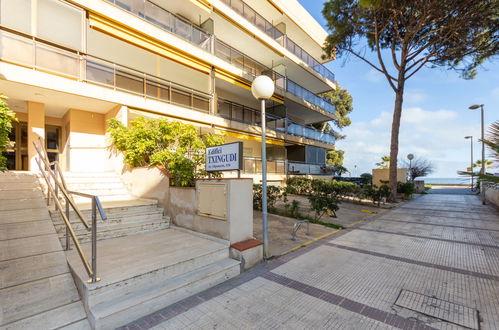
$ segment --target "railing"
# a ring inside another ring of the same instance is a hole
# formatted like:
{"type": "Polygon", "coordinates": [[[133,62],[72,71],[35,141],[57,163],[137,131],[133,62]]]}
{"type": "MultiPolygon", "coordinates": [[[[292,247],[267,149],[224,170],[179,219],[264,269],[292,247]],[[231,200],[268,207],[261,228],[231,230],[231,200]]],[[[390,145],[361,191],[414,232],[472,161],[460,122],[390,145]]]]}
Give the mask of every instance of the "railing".
{"type": "Polygon", "coordinates": [[[300,162],[288,161],[288,174],[303,175],[303,174],[316,175],[322,175],[327,174],[324,170],[325,165],[315,164],[304,163],[300,162]]]}
{"type": "MultiPolygon", "coordinates": [[[[243,162],[243,173],[250,174],[261,174],[262,166],[262,162],[261,158],[249,157],[244,157],[243,162]]],[[[286,168],[286,160],[271,160],[267,162],[267,173],[272,174],[285,174],[286,168]]]]}
{"type": "Polygon", "coordinates": [[[105,60],[75,51],[74,52],[39,41],[31,37],[24,36],[0,30],[0,59],[6,61],[79,80],[133,93],[148,98],[179,105],[201,111],[209,111],[211,96],[207,94],[140,71],[105,60]]]}
{"type": "MultiPolygon", "coordinates": [[[[280,117],[270,114],[266,114],[266,119],[267,129],[273,130],[297,136],[303,137],[330,144],[334,144],[336,140],[335,136],[331,134],[323,132],[314,128],[298,124],[289,119],[280,117]]],[[[218,99],[218,115],[229,120],[236,121],[252,125],[261,125],[261,112],[257,110],[237,103],[222,99],[218,99]]]]}
{"type": "Polygon", "coordinates": [[[286,78],[286,90],[292,94],[312,104],[317,106],[326,111],[332,114],[336,114],[335,106],[323,98],[316,95],[310,91],[290,80],[286,78]]]}
{"type": "Polygon", "coordinates": [[[147,0],[105,0],[137,16],[166,31],[170,32],[211,53],[212,49],[212,42],[213,36],[205,32],[196,26],[179,18],[165,9],[147,0]]]}
{"type": "Polygon", "coordinates": [[[263,32],[265,33],[303,61],[315,71],[319,73],[319,74],[333,82],[335,81],[335,77],[333,73],[323,65],[316,60],[307,52],[290,39],[289,37],[280,31],[271,23],[264,18],[253,9],[241,0],[221,0],[227,5],[263,32]]]}
{"type": "Polygon", "coordinates": [[[72,238],[80,258],[89,277],[88,283],[94,283],[101,280],[97,276],[97,209],[102,220],[106,220],[107,218],[103,210],[100,202],[97,196],[71,191],[68,190],[58,162],[49,162],[47,152],[43,145],[41,137],[37,143],[33,142],[38,155],[35,159],[39,168],[41,174],[45,180],[47,187],[47,205],[50,205],[51,197],[65,224],[66,228],[66,250],[70,250],[70,238],[72,238]],[[71,224],[70,219],[70,207],[72,208],[79,219],[87,230],[91,230],[91,245],[92,253],[90,265],[87,259],[71,224]],[[90,198],[92,205],[92,223],[91,227],[77,206],[73,199],[72,195],[90,198]],[[62,197],[65,201],[65,208],[63,208],[59,195],[59,191],[62,193],[62,197]]]}

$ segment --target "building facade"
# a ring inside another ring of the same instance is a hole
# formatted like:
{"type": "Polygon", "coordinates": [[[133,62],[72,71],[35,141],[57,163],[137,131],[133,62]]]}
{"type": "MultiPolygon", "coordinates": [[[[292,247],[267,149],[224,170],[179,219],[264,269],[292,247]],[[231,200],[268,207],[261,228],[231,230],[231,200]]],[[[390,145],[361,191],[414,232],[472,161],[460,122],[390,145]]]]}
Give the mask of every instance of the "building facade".
{"type": "Polygon", "coordinates": [[[321,63],[322,45],[327,33],[296,0],[4,0],[0,0],[0,92],[9,97],[8,103],[18,117],[7,154],[10,170],[36,170],[34,141],[44,138],[50,159],[58,159],[64,170],[74,172],[91,172],[122,171],[122,160],[110,150],[106,131],[107,119],[116,118],[126,125],[138,116],[178,120],[196,125],[201,135],[209,132],[224,134],[227,142],[244,141],[244,169],[241,176],[258,178],[261,174],[260,114],[258,101],[251,95],[251,82],[257,75],[266,74],[276,82],[275,94],[267,104],[267,150],[269,179],[278,181],[290,174],[323,174],[327,149],[334,149],[335,137],[310,126],[335,119],[335,107],[317,94],[335,89],[335,76],[321,63]]]}

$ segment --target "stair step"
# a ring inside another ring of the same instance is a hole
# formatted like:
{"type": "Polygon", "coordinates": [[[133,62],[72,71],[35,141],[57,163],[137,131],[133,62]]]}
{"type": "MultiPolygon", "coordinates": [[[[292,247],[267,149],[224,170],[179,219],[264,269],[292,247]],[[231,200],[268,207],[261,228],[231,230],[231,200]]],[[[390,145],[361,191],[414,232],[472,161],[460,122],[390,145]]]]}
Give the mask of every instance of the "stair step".
{"type": "MultiPolygon", "coordinates": [[[[108,212],[104,209],[105,214],[107,218],[105,221],[102,220],[99,214],[97,214],[97,224],[116,223],[131,222],[155,218],[163,218],[163,208],[152,208],[148,210],[143,212],[135,211],[137,212],[124,212],[116,213],[108,212]]],[[[52,219],[56,225],[63,225],[64,223],[61,215],[59,211],[51,211],[51,215],[52,219]]],[[[69,218],[71,223],[75,226],[79,226],[81,223],[80,218],[73,213],[69,218]]],[[[87,214],[90,212],[82,212],[84,217],[89,221],[91,220],[91,214],[87,214]]]]}
{"type": "Polygon", "coordinates": [[[121,181],[113,182],[103,182],[100,181],[96,182],[66,182],[66,183],[70,189],[74,191],[78,191],[82,189],[90,189],[94,190],[99,189],[114,189],[118,188],[119,189],[124,187],[123,183],[121,181]]]}
{"type": "Polygon", "coordinates": [[[0,224],[0,241],[5,240],[9,240],[26,237],[44,235],[52,234],[55,232],[53,224],[49,221],[33,221],[31,222],[26,222],[12,223],[0,224]]]}
{"type": "Polygon", "coordinates": [[[166,281],[161,282],[144,289],[114,300],[94,306],[91,310],[94,325],[96,329],[105,329],[114,328],[128,323],[141,317],[166,307],[192,295],[203,291],[240,274],[240,262],[232,259],[225,259],[214,263],[210,264],[166,281]]]}
{"type": "Polygon", "coordinates": [[[24,283],[62,274],[68,273],[67,262],[63,251],[57,251],[57,252],[31,256],[4,261],[0,262],[0,268],[3,274],[2,287],[10,287],[24,283]],[[43,268],[39,266],[43,264],[43,268]]]}
{"type": "Polygon", "coordinates": [[[17,321],[67,305],[81,300],[75,287],[74,280],[70,273],[59,275],[34,281],[11,287],[0,289],[0,301],[9,303],[1,304],[1,313],[0,326],[6,324],[17,321]]]}
{"type": "Polygon", "coordinates": [[[21,329],[58,329],[64,327],[64,329],[68,329],[72,328],[77,329],[90,329],[85,310],[81,301],[77,301],[45,312],[13,322],[3,326],[2,329],[8,330],[21,329]]]}
{"type": "Polygon", "coordinates": [[[13,185],[15,185],[16,190],[29,189],[41,187],[37,181],[30,182],[26,182],[0,181],[0,191],[5,190],[12,191],[13,185]]]}
{"type": "Polygon", "coordinates": [[[36,254],[40,254],[49,253],[57,251],[61,251],[61,245],[54,230],[54,233],[50,235],[36,236],[16,239],[12,239],[0,241],[0,261],[3,261],[17,258],[21,258],[36,254]]]}

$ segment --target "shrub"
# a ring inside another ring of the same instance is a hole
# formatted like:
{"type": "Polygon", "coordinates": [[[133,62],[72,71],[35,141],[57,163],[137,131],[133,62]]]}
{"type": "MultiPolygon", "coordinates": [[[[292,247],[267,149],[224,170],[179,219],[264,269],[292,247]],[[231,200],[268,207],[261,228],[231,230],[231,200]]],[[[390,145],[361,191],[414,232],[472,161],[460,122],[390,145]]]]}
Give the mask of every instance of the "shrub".
{"type": "MultiPolygon", "coordinates": [[[[205,148],[222,144],[225,137],[210,134],[200,137],[195,126],[177,121],[170,121],[163,119],[149,119],[142,117],[138,117],[131,122],[128,127],[123,126],[117,119],[110,119],[108,132],[110,133],[114,147],[119,151],[123,153],[125,162],[130,167],[162,165],[169,171],[172,185],[177,186],[194,186],[194,179],[206,177],[207,173],[203,168],[205,161],[205,148]]],[[[218,172],[211,176],[221,176],[218,172]]]]}
{"type": "Polygon", "coordinates": [[[402,193],[403,194],[405,198],[410,198],[415,192],[415,187],[414,183],[410,182],[402,183],[403,182],[398,182],[397,191],[398,193],[402,193]]]}
{"type": "Polygon", "coordinates": [[[361,178],[363,182],[363,184],[367,185],[371,185],[372,183],[372,174],[368,173],[364,173],[360,175],[361,178]]]}
{"type": "Polygon", "coordinates": [[[291,217],[296,219],[300,219],[303,217],[300,213],[299,210],[300,202],[296,200],[294,200],[290,203],[292,204],[286,203],[285,206],[285,210],[283,215],[287,217],[291,217]]]}
{"type": "Polygon", "coordinates": [[[310,194],[312,190],[312,185],[311,187],[312,180],[304,177],[291,177],[287,179],[286,184],[287,184],[286,188],[286,192],[289,194],[304,195],[306,196],[310,194]]]}
{"type": "MultiPolygon", "coordinates": [[[[286,194],[283,188],[277,186],[273,186],[269,185],[271,186],[267,186],[267,209],[271,212],[275,212],[275,204],[278,200],[282,200],[286,201],[286,194]]],[[[253,184],[253,205],[254,209],[262,211],[262,184],[253,184]]]]}
{"type": "Polygon", "coordinates": [[[15,112],[11,111],[6,101],[7,97],[0,93],[0,172],[6,170],[6,159],[3,153],[6,149],[6,147],[9,142],[9,135],[12,130],[12,122],[17,120],[15,117],[15,112]]]}
{"type": "Polygon", "coordinates": [[[336,212],[339,208],[340,201],[338,198],[337,192],[334,187],[334,181],[316,180],[312,180],[312,194],[308,197],[311,206],[311,210],[315,211],[315,220],[319,220],[324,214],[331,214],[336,218],[336,212]]]}

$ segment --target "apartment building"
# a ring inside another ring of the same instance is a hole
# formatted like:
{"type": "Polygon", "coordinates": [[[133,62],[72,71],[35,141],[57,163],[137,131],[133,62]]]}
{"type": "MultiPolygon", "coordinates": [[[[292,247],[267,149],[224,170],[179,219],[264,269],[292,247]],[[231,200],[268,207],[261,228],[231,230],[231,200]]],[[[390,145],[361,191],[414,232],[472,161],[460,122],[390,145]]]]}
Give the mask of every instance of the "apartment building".
{"type": "Polygon", "coordinates": [[[268,75],[276,82],[275,94],[267,104],[267,149],[269,180],[282,180],[289,174],[323,174],[326,150],[334,148],[335,136],[313,129],[311,124],[323,123],[335,118],[335,107],[317,94],[335,89],[335,77],[321,62],[322,45],[327,33],[296,0],[10,0],[0,0],[0,92],[9,97],[8,103],[19,119],[12,134],[12,143],[7,154],[10,170],[36,170],[34,141],[44,138],[50,158],[59,160],[64,171],[79,172],[121,171],[121,160],[110,150],[106,132],[106,119],[117,118],[125,124],[139,116],[180,120],[198,126],[200,134],[212,132],[225,134],[227,142],[242,141],[244,145],[244,170],[241,176],[258,178],[261,171],[260,120],[259,104],[250,91],[252,80],[260,74],[268,75]]]}

